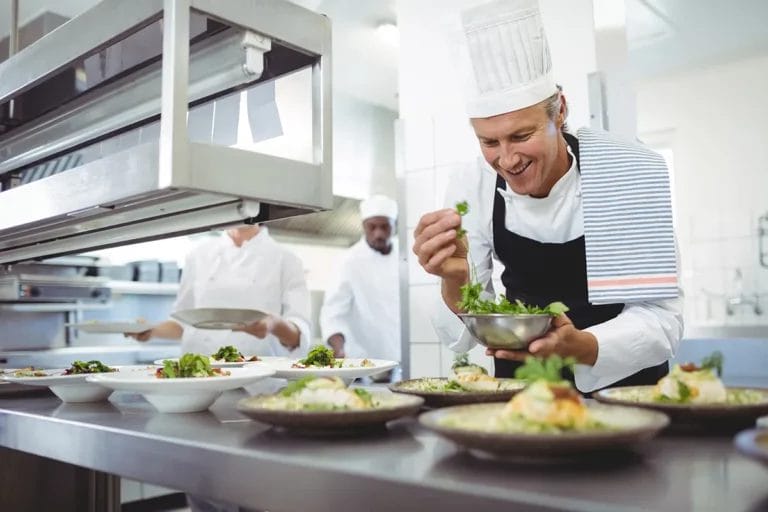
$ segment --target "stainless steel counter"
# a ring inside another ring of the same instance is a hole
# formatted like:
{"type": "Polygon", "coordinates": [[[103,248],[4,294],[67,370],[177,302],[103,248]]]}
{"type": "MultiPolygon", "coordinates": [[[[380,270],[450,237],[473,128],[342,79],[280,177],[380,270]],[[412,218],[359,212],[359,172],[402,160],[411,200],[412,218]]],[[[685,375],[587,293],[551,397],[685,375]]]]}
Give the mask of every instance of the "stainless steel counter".
{"type": "Polygon", "coordinates": [[[75,405],[63,404],[55,397],[0,399],[0,446],[96,470],[272,511],[405,510],[475,511],[552,510],[604,511],[699,510],[759,511],[768,509],[768,470],[734,451],[731,437],[696,437],[662,436],[637,453],[597,459],[591,457],[570,465],[536,465],[478,459],[426,431],[411,419],[390,423],[388,430],[357,437],[327,438],[295,437],[246,419],[233,409],[236,401],[246,395],[241,391],[225,393],[209,412],[177,415],[157,413],[139,396],[116,393],[108,403],[75,405]]]}

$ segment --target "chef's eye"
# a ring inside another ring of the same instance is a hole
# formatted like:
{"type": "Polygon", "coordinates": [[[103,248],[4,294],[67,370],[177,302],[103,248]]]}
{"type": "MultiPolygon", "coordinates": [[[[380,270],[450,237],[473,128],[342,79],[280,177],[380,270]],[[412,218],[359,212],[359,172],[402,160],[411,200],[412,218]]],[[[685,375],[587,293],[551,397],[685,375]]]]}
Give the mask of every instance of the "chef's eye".
{"type": "Polygon", "coordinates": [[[511,136],[510,139],[513,142],[523,142],[527,141],[531,138],[532,134],[522,134],[524,135],[519,135],[511,136]]]}
{"type": "Polygon", "coordinates": [[[490,140],[482,139],[480,141],[482,146],[487,147],[494,147],[498,146],[498,141],[494,140],[490,140]]]}

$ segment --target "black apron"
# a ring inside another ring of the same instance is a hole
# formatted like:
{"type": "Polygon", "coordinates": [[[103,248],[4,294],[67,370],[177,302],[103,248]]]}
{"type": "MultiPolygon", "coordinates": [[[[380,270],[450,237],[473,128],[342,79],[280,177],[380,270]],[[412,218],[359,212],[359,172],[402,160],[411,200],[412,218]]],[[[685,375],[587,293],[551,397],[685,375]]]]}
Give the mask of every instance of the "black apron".
{"type": "MultiPolygon", "coordinates": [[[[577,329],[583,329],[607,321],[617,316],[625,308],[623,303],[595,305],[588,302],[585,248],[584,235],[564,243],[546,243],[533,240],[509,231],[505,228],[506,205],[503,197],[498,192],[494,194],[493,219],[493,241],[495,252],[505,268],[501,277],[509,301],[517,299],[543,308],[553,301],[561,301],[571,308],[567,314],[577,329]]],[[[652,385],[669,372],[668,362],[644,369],[611,385],[613,386],[652,385]]],[[[523,363],[495,358],[495,377],[514,377],[514,372],[523,363]]],[[[563,134],[578,162],[578,140],[570,134],[563,134]]],[[[506,183],[501,176],[497,176],[496,188],[506,189],[506,183]]],[[[573,382],[573,374],[564,371],[564,377],[573,382]]]]}

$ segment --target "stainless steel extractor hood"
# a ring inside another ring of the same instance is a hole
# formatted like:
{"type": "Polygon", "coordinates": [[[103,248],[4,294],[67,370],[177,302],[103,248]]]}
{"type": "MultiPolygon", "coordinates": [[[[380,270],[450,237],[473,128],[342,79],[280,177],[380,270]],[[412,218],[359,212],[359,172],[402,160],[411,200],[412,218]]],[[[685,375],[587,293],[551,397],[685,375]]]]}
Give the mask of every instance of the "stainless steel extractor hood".
{"type": "Polygon", "coordinates": [[[331,175],[330,20],[283,0],[104,0],[0,64],[0,263],[11,263],[193,232],[240,222],[262,222],[332,208],[331,175]],[[311,130],[309,160],[289,158],[190,139],[187,118],[190,112],[221,101],[239,91],[266,86],[302,70],[311,74],[311,99],[305,122],[311,130]],[[141,59],[109,59],[133,40],[147,47],[151,29],[157,34],[158,48],[141,59]],[[64,92],[57,85],[66,77],[74,77],[75,87],[64,92]],[[104,75],[94,82],[87,64],[104,75]],[[117,61],[118,69],[104,72],[117,61]],[[58,91],[55,101],[47,91],[58,91]],[[132,144],[116,143],[131,138],[132,144]]]}

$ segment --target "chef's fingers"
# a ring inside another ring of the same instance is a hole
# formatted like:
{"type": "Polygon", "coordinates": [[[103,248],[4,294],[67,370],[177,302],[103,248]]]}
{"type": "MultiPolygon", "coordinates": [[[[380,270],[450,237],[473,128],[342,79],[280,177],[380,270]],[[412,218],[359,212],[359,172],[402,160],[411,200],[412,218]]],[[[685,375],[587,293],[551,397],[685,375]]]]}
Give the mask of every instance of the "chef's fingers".
{"type": "Polygon", "coordinates": [[[421,217],[414,232],[414,236],[417,237],[421,235],[426,231],[428,236],[433,236],[437,233],[449,229],[454,229],[460,225],[461,219],[457,212],[451,209],[442,209],[425,214],[421,217]]]}

